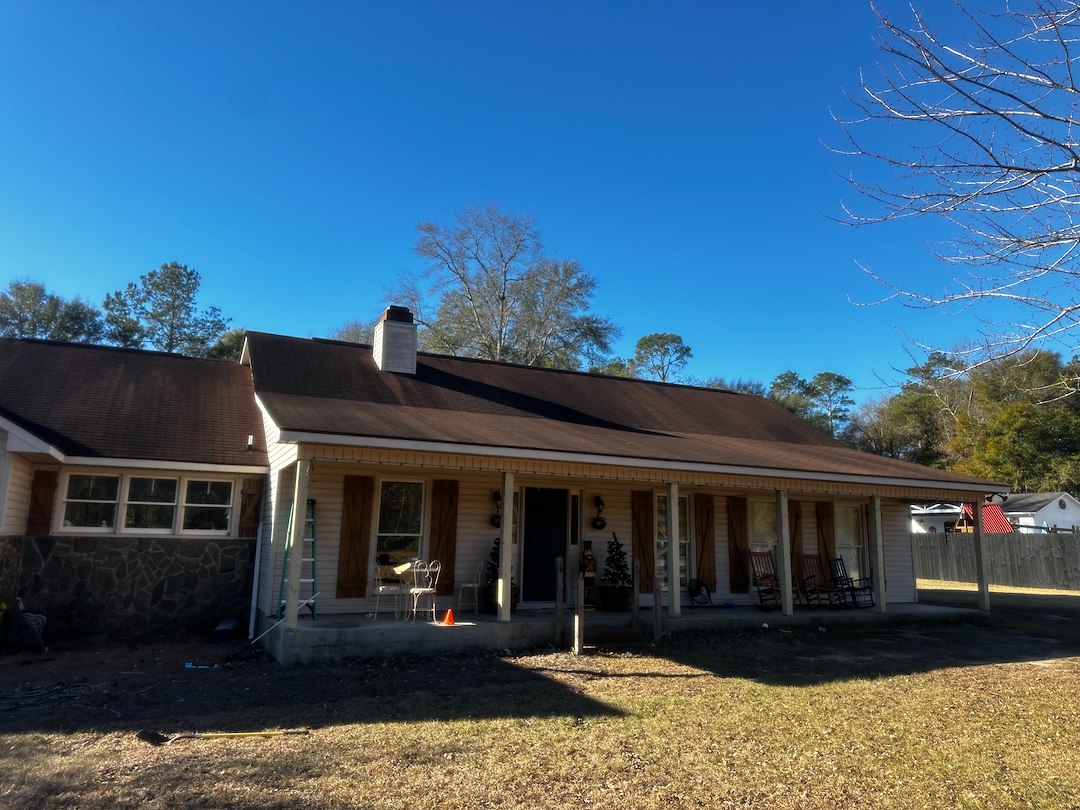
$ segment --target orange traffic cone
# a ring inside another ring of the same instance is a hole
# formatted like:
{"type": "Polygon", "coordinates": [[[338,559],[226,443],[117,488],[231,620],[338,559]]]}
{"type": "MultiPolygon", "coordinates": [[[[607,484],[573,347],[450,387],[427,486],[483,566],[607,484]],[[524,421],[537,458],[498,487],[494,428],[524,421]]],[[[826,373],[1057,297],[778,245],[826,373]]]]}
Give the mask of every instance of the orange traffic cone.
{"type": "Polygon", "coordinates": [[[446,626],[450,626],[454,625],[454,620],[453,613],[452,609],[448,609],[445,615],[443,623],[446,626]]]}

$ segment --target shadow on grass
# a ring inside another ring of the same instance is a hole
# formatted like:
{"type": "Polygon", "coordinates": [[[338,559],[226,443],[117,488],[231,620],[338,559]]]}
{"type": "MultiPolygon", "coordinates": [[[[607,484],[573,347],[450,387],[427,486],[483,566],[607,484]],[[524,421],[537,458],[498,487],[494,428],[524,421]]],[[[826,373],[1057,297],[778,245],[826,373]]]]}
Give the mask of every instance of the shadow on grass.
{"type": "Polygon", "coordinates": [[[218,669],[187,669],[182,662],[191,649],[177,644],[175,657],[144,669],[125,669],[124,650],[117,650],[112,671],[84,672],[68,681],[42,681],[56,675],[48,659],[27,659],[25,686],[18,689],[0,689],[0,735],[25,732],[104,732],[150,730],[169,735],[184,731],[242,731],[351,724],[558,717],[583,718],[619,715],[617,710],[531,669],[493,655],[359,661],[284,667],[258,653],[244,654],[245,660],[227,662],[218,669]]]}
{"type": "MultiPolygon", "coordinates": [[[[1080,656],[1080,594],[1075,597],[1028,594],[991,594],[991,614],[987,617],[928,621],[924,619],[878,623],[842,624],[781,630],[763,630],[724,637],[709,633],[682,634],[666,640],[656,650],[656,655],[724,677],[745,678],[772,685],[805,686],[856,679],[923,673],[953,667],[1038,661],[1080,656]]],[[[963,591],[920,592],[920,603],[977,608],[977,594],[963,591]]]]}

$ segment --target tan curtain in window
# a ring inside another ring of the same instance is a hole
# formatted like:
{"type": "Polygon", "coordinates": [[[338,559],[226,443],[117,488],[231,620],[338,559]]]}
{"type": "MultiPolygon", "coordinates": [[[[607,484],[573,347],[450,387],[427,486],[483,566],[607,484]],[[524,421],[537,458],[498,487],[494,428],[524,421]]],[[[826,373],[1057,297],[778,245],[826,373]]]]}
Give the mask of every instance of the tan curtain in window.
{"type": "Polygon", "coordinates": [[[458,502],[458,482],[454,480],[437,480],[433,482],[430,554],[430,558],[441,562],[441,570],[437,590],[439,595],[452,595],[454,591],[454,583],[458,502]]]}
{"type": "Polygon", "coordinates": [[[35,470],[33,474],[26,528],[26,534],[33,536],[50,535],[53,512],[53,507],[58,480],[58,472],[54,470],[35,470]]]}
{"type": "Polygon", "coordinates": [[[696,578],[702,581],[712,593],[716,591],[716,563],[715,540],[714,512],[715,504],[714,497],[710,494],[704,493],[694,493],[694,521],[697,551],[696,578]]]}
{"type": "Polygon", "coordinates": [[[791,562],[794,571],[797,559],[797,555],[802,553],[802,532],[801,517],[802,513],[801,502],[793,500],[789,500],[788,505],[788,516],[790,531],[791,562]]]}
{"type": "Polygon", "coordinates": [[[744,497],[729,496],[727,500],[729,568],[730,576],[730,589],[732,593],[748,593],[750,584],[747,568],[748,562],[748,512],[747,501],[744,497]]]}
{"type": "Polygon", "coordinates": [[[368,561],[370,550],[374,481],[372,477],[356,476],[346,476],[344,482],[343,507],[339,551],[336,598],[361,598],[367,596],[368,576],[368,561]]]}
{"type": "Polygon", "coordinates": [[[653,593],[654,553],[653,541],[655,529],[655,516],[652,491],[633,491],[632,496],[632,547],[633,559],[638,560],[639,580],[639,589],[641,593],[653,593]]]}
{"type": "Polygon", "coordinates": [[[816,512],[819,552],[823,558],[836,556],[834,509],[832,502],[817,502],[816,507],[816,512]]]}

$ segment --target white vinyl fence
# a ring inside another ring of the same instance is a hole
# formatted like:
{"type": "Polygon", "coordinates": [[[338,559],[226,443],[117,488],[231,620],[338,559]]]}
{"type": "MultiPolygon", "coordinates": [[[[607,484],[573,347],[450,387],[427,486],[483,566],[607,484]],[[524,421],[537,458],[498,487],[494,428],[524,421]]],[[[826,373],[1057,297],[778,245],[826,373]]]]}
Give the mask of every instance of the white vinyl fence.
{"type": "MultiPolygon", "coordinates": [[[[1058,532],[1045,534],[1015,533],[985,535],[988,555],[989,583],[1020,587],[1080,590],[1080,533],[1058,532]]],[[[911,534],[911,540],[916,577],[966,582],[977,582],[973,534],[959,533],[911,534]]]]}

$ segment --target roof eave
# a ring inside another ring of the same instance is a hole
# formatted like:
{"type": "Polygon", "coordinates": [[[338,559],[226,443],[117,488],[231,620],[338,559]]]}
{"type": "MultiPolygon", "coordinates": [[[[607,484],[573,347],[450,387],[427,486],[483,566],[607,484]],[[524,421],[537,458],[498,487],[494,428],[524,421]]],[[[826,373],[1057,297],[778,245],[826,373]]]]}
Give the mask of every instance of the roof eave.
{"type": "Polygon", "coordinates": [[[271,471],[269,466],[255,464],[247,465],[201,462],[184,462],[150,459],[110,458],[79,456],[69,456],[62,459],[64,465],[73,466],[165,470],[183,472],[206,472],[224,475],[267,474],[271,471]]]}
{"type": "Polygon", "coordinates": [[[644,467],[662,470],[742,475],[797,480],[811,479],[836,483],[854,483],[894,487],[912,487],[970,493],[1007,491],[1007,486],[990,482],[962,482],[818,472],[658,459],[482,445],[332,434],[296,430],[280,429],[278,440],[283,443],[323,444],[380,449],[475,455],[494,458],[513,458],[543,461],[555,461],[626,467],[644,467]]]}
{"type": "Polygon", "coordinates": [[[12,421],[0,416],[0,426],[8,435],[6,450],[10,452],[22,454],[38,454],[50,456],[58,461],[63,461],[64,453],[58,448],[12,421]]]}

